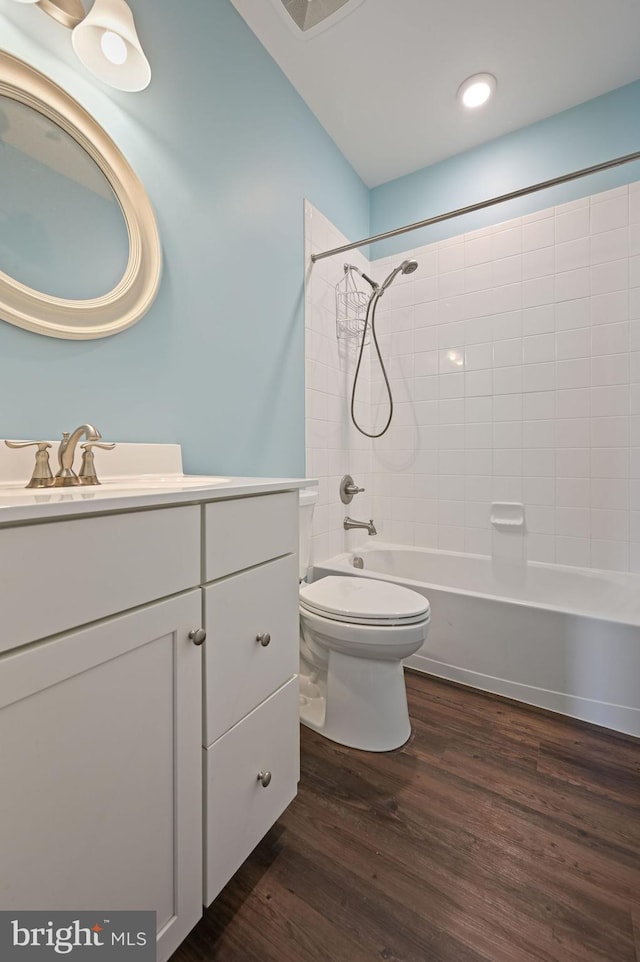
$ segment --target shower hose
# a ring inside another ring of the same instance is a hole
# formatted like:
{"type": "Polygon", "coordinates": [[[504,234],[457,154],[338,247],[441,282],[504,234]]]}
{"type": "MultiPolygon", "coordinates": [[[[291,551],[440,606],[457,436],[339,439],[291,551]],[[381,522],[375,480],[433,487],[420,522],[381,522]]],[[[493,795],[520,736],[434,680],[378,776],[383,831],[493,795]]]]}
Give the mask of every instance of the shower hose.
{"type": "Polygon", "coordinates": [[[351,401],[351,418],[354,425],[359,432],[367,437],[375,439],[383,436],[390,426],[393,414],[393,398],[385,365],[380,351],[375,328],[375,316],[377,303],[380,298],[380,294],[377,290],[372,293],[367,306],[364,325],[352,388],[351,401]],[[361,365],[367,332],[370,326],[373,341],[386,387],[389,403],[389,412],[387,421],[382,430],[377,433],[370,433],[360,426],[355,415],[355,400],[357,383],[361,365]]]}

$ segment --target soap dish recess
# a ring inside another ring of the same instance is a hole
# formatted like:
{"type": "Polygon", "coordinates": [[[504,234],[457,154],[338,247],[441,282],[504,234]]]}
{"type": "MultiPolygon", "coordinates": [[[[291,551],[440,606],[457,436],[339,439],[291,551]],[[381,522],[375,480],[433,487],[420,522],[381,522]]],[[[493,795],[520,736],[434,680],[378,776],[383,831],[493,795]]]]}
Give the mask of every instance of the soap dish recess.
{"type": "Polygon", "coordinates": [[[510,502],[494,502],[491,506],[490,522],[497,527],[524,527],[524,506],[522,503],[510,502]]]}

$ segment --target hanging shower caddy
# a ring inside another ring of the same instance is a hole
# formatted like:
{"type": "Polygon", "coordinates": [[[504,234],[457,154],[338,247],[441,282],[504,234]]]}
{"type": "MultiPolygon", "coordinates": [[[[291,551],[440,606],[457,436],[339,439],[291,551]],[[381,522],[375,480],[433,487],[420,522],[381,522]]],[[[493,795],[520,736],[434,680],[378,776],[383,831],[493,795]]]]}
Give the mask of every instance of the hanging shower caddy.
{"type": "MultiPolygon", "coordinates": [[[[344,264],[344,277],[335,285],[336,305],[336,332],[338,338],[359,338],[365,329],[365,320],[370,297],[370,293],[358,289],[354,268],[348,264],[344,264]]],[[[364,342],[368,344],[368,336],[364,342]]]]}

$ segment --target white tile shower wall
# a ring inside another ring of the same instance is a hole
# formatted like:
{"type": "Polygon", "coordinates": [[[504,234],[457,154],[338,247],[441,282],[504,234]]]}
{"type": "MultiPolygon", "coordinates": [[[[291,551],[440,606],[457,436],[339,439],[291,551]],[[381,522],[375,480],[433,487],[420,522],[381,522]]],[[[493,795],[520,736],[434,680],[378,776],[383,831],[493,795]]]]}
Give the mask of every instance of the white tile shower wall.
{"type": "MultiPolygon", "coordinates": [[[[382,354],[387,357],[396,406],[392,429],[372,445],[373,515],[384,540],[473,553],[609,569],[640,571],[640,183],[636,183],[399,255],[371,262],[372,277],[382,277],[405,257],[416,257],[420,266],[414,274],[398,278],[379,303],[382,354]],[[524,501],[525,529],[507,532],[493,529],[489,518],[491,501],[524,501]]],[[[374,420],[384,414],[385,390],[378,368],[371,361],[371,396],[374,420]]],[[[328,554],[336,547],[328,531],[321,548],[328,554]]],[[[346,464],[350,457],[343,447],[333,464],[346,464]]],[[[360,444],[355,452],[366,462],[366,447],[360,444]]],[[[331,329],[328,315],[321,322],[326,333],[331,329]]],[[[354,437],[344,431],[338,435],[345,442],[354,437]]],[[[314,286],[313,301],[322,301],[314,286]]]]}
{"type": "MultiPolygon", "coordinates": [[[[311,263],[310,254],[346,244],[348,240],[310,202],[305,202],[305,337],[306,475],[319,480],[319,498],[314,515],[312,543],[312,560],[319,561],[358,545],[368,536],[359,531],[344,532],[343,519],[348,515],[363,521],[372,517],[371,505],[370,442],[352,427],[349,416],[351,389],[360,341],[355,337],[337,337],[336,284],[345,280],[344,264],[348,261],[369,274],[369,263],[358,251],[311,263]],[[366,489],[347,506],[343,505],[339,496],[340,479],[350,473],[358,484],[366,489]]],[[[369,367],[370,344],[365,346],[358,384],[356,411],[366,428],[371,418],[369,367]]],[[[367,283],[356,276],[359,288],[367,293],[367,283]]]]}

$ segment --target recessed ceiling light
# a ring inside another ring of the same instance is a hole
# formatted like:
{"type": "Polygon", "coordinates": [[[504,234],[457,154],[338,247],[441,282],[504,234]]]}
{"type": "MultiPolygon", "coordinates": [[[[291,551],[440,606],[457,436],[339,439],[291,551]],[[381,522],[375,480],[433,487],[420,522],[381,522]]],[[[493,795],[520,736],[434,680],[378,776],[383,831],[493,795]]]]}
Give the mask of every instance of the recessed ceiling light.
{"type": "Polygon", "coordinates": [[[481,106],[488,101],[495,91],[496,87],[496,79],[492,74],[486,73],[480,73],[467,78],[458,89],[457,96],[460,102],[467,108],[471,109],[481,106]]]}

